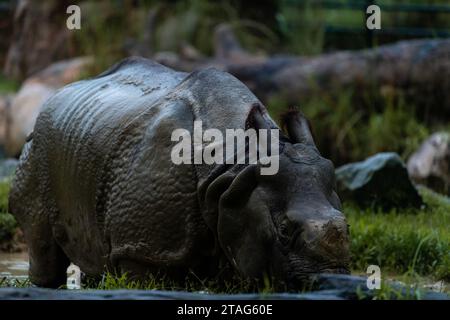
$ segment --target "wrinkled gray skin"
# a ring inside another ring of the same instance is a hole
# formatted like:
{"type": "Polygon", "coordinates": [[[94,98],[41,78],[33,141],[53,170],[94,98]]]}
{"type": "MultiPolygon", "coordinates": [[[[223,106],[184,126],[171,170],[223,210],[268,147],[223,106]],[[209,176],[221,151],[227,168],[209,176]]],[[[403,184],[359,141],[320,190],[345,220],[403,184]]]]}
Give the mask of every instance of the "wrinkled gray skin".
{"type": "Polygon", "coordinates": [[[170,155],[172,147],[171,134],[174,129],[184,128],[193,132],[193,120],[203,120],[203,128],[217,128],[224,132],[226,128],[278,128],[256,97],[240,82],[229,74],[213,69],[207,69],[189,74],[177,72],[142,58],[131,58],[123,61],[98,77],[66,86],[49,99],[39,116],[32,135],[24,148],[10,195],[10,209],[23,229],[30,253],[30,280],[38,286],[55,287],[65,283],[67,266],[71,260],[90,276],[101,275],[106,269],[126,271],[139,277],[149,272],[162,272],[174,277],[182,277],[190,269],[200,276],[213,276],[219,272],[219,261],[226,261],[240,275],[251,278],[269,275],[278,282],[294,286],[314,272],[348,272],[348,229],[334,187],[334,172],[332,162],[321,157],[313,142],[306,120],[298,112],[292,112],[284,118],[289,136],[282,136],[279,173],[272,176],[260,176],[258,165],[173,165],[170,155]]]}

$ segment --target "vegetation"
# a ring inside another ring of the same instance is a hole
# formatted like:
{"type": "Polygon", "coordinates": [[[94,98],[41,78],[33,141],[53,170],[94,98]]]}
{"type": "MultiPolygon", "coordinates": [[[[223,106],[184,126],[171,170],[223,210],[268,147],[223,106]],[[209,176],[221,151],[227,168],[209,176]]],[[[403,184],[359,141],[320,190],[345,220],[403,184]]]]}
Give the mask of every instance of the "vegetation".
{"type": "Polygon", "coordinates": [[[10,182],[9,180],[0,181],[0,243],[11,240],[17,228],[17,224],[13,216],[7,212],[8,208],[8,195],[10,182]]]}
{"type": "Polygon", "coordinates": [[[448,198],[438,195],[427,189],[421,188],[421,193],[424,198],[427,207],[421,210],[392,211],[385,213],[368,209],[362,210],[351,204],[346,204],[344,210],[350,225],[353,270],[363,270],[372,264],[380,266],[382,272],[401,274],[412,276],[430,276],[436,279],[450,280],[450,232],[448,228],[450,221],[450,202],[448,198]]]}
{"type": "MultiPolygon", "coordinates": [[[[213,51],[213,28],[224,21],[230,24],[244,45],[250,51],[263,50],[267,52],[284,52],[303,55],[317,54],[332,49],[364,48],[367,44],[365,31],[360,34],[331,34],[325,33],[330,26],[360,28],[365,25],[365,15],[359,10],[352,10],[345,8],[346,0],[339,0],[345,6],[339,10],[328,8],[313,0],[294,0],[264,1],[258,4],[259,10],[249,10],[245,1],[233,0],[225,0],[214,2],[203,0],[188,1],[182,0],[168,2],[149,0],[141,2],[141,6],[134,6],[130,3],[124,3],[105,1],[89,1],[83,5],[83,27],[85,31],[78,34],[75,47],[81,49],[81,54],[94,54],[101,62],[124,57],[129,46],[134,45],[131,39],[148,41],[153,51],[178,51],[183,44],[190,44],[206,55],[211,55],[213,51]],[[155,18],[152,27],[154,32],[151,37],[145,39],[145,30],[149,28],[148,19],[149,10],[153,10],[155,18]]],[[[450,29],[450,24],[445,13],[423,14],[400,12],[383,12],[383,27],[405,27],[450,29]]],[[[408,0],[407,3],[432,4],[445,4],[446,0],[408,0]]],[[[378,5],[398,3],[400,1],[385,0],[377,2],[378,5]]],[[[381,39],[381,42],[392,41],[396,39],[381,39]]]]}
{"type": "Polygon", "coordinates": [[[0,95],[14,92],[18,90],[19,84],[14,81],[7,79],[1,74],[0,75],[0,95]]]}
{"type": "MultiPolygon", "coordinates": [[[[343,6],[338,10],[321,5],[320,1],[308,0],[280,0],[277,18],[279,28],[283,41],[283,49],[287,52],[304,55],[315,54],[335,49],[355,49],[367,47],[367,34],[365,29],[366,17],[361,10],[350,10],[347,0],[332,1],[343,6]],[[352,27],[356,32],[338,32],[339,29],[344,30],[352,27]],[[331,32],[334,28],[336,32],[331,32]]],[[[382,11],[382,28],[416,28],[449,30],[450,24],[446,13],[425,13],[394,11],[382,11]]],[[[446,0],[381,0],[376,2],[382,9],[384,5],[418,4],[423,5],[430,5],[449,4],[446,0]]],[[[390,35],[374,37],[373,45],[378,45],[387,42],[404,39],[407,35],[390,35]]]]}
{"type": "MultiPolygon", "coordinates": [[[[415,106],[406,104],[402,98],[394,98],[389,96],[377,98],[377,104],[374,103],[374,97],[367,97],[364,107],[354,101],[351,90],[347,90],[335,97],[321,93],[314,98],[301,104],[300,108],[311,121],[316,142],[323,155],[333,160],[336,166],[350,162],[362,160],[373,154],[386,151],[397,152],[405,161],[431,133],[440,130],[450,130],[450,125],[425,123],[415,111],[415,106]]],[[[268,104],[269,111],[275,120],[289,107],[282,98],[273,98],[268,104]]]]}
{"type": "MultiPolygon", "coordinates": [[[[76,32],[73,47],[82,55],[93,55],[97,61],[87,76],[100,73],[122,58],[134,54],[149,54],[161,51],[178,52],[185,43],[191,45],[204,55],[213,55],[214,27],[224,22],[230,24],[245,49],[251,52],[281,53],[307,55],[318,54],[331,49],[348,49],[360,41],[359,48],[365,45],[365,35],[359,37],[340,35],[336,40],[325,34],[326,25],[351,26],[365,26],[365,15],[357,10],[333,10],[325,8],[310,0],[282,0],[273,2],[274,11],[265,10],[266,15],[252,16],[243,8],[245,1],[229,0],[212,3],[206,0],[165,2],[148,0],[142,2],[140,6],[106,1],[86,1],[83,10],[83,32],[76,32]],[[149,18],[154,15],[153,23],[149,23],[149,18]]],[[[372,92],[367,92],[364,101],[355,101],[351,88],[337,96],[327,96],[322,92],[310,101],[300,101],[302,109],[314,125],[320,150],[338,165],[353,161],[359,161],[377,152],[388,151],[398,152],[405,160],[431,132],[442,129],[450,130],[448,123],[431,123],[424,114],[423,110],[410,102],[405,102],[402,92],[394,92],[375,84],[372,92]]],[[[449,22],[445,14],[406,14],[394,12],[383,12],[383,26],[450,28],[449,22]]],[[[286,109],[286,101],[280,97],[268,102],[269,111],[276,116],[286,109]]],[[[407,2],[422,4],[445,4],[440,0],[419,0],[407,2]]],[[[260,6],[262,13],[265,6],[270,5],[271,1],[264,1],[260,6]]],[[[378,4],[392,4],[400,1],[384,0],[378,4]]]]}
{"type": "Polygon", "coordinates": [[[236,294],[246,292],[253,292],[255,291],[268,293],[274,291],[268,282],[258,288],[255,284],[243,279],[236,278],[230,281],[224,282],[213,280],[206,280],[198,278],[194,273],[191,273],[180,283],[169,280],[164,277],[158,277],[150,274],[145,280],[133,280],[129,278],[127,274],[118,275],[113,273],[105,273],[100,282],[91,281],[87,281],[83,288],[88,289],[113,290],[118,289],[132,289],[182,291],[193,292],[216,293],[236,294]]]}

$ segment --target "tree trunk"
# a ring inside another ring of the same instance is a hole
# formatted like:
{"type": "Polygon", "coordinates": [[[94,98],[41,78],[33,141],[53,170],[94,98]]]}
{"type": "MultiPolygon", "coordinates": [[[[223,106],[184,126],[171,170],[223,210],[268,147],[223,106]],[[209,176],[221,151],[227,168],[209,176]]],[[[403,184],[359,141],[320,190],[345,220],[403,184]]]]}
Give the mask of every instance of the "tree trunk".
{"type": "Polygon", "coordinates": [[[66,0],[33,1],[29,0],[20,0],[15,11],[14,20],[14,29],[11,44],[8,51],[4,71],[5,75],[16,80],[23,80],[32,74],[43,69],[52,63],[66,58],[70,56],[70,47],[69,43],[70,33],[66,26],[66,10],[72,1],[66,0]]]}

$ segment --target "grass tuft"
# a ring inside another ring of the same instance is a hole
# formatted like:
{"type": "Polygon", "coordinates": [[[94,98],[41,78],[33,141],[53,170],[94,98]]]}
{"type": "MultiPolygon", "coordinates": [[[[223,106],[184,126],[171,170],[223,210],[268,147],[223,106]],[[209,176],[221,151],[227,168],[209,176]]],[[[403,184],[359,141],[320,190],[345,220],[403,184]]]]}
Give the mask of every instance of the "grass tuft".
{"type": "Polygon", "coordinates": [[[406,209],[401,211],[395,210],[388,212],[374,211],[370,209],[363,210],[352,204],[345,204],[344,211],[350,225],[352,261],[353,270],[365,270],[368,265],[374,264],[379,265],[382,271],[413,275],[431,276],[437,279],[450,280],[450,234],[448,227],[450,220],[450,204],[446,198],[424,188],[420,188],[420,192],[425,200],[427,207],[421,210],[406,209]]]}
{"type": "Polygon", "coordinates": [[[17,223],[15,219],[12,215],[8,213],[8,195],[10,187],[10,180],[4,180],[0,182],[0,245],[2,241],[3,242],[8,241],[12,239],[15,233],[17,227],[17,223]]]}

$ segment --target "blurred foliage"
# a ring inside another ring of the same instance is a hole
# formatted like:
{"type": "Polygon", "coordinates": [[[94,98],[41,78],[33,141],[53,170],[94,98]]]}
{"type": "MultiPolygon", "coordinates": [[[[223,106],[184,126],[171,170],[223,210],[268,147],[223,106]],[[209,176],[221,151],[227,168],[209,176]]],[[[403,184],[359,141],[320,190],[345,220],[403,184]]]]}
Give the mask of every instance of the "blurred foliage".
{"type": "Polygon", "coordinates": [[[18,90],[19,86],[20,85],[16,82],[6,78],[1,74],[0,75],[0,94],[5,94],[14,92],[18,90]]]}
{"type": "MultiPolygon", "coordinates": [[[[415,105],[406,104],[402,98],[393,99],[389,97],[379,97],[376,106],[370,98],[363,104],[355,103],[352,94],[352,90],[342,91],[336,98],[323,93],[315,95],[313,99],[307,101],[299,107],[311,121],[316,142],[323,155],[333,160],[337,166],[349,162],[362,160],[369,156],[379,152],[391,151],[399,153],[405,161],[432,132],[440,130],[450,130],[450,126],[441,124],[433,125],[423,123],[415,111],[415,105]]],[[[275,97],[268,102],[268,109],[275,120],[286,110],[285,100],[275,97]]]]}
{"type": "MultiPolygon", "coordinates": [[[[367,47],[367,35],[365,31],[366,15],[363,10],[353,10],[347,7],[351,4],[359,1],[336,0],[332,1],[343,6],[338,9],[328,8],[314,0],[279,0],[278,5],[277,19],[280,31],[283,37],[284,50],[291,53],[302,54],[313,54],[336,49],[355,49],[367,47]],[[343,32],[330,32],[334,29],[341,27],[358,29],[359,33],[343,32]]],[[[419,28],[434,30],[439,29],[446,29],[450,32],[450,22],[448,13],[430,13],[383,11],[381,13],[382,28],[408,28],[412,29],[419,28]]],[[[375,2],[382,9],[384,5],[394,4],[399,5],[403,4],[408,5],[418,4],[423,5],[436,5],[443,4],[448,5],[448,0],[380,0],[375,2]]],[[[381,44],[415,37],[406,34],[402,35],[387,34],[375,36],[374,44],[381,44]]]]}
{"type": "Polygon", "coordinates": [[[8,196],[10,188],[10,179],[2,179],[4,180],[0,180],[0,213],[6,213],[8,210],[8,196]]]}
{"type": "MultiPolygon", "coordinates": [[[[203,0],[154,1],[148,0],[135,3],[128,1],[88,1],[83,4],[83,32],[76,32],[75,45],[81,48],[82,54],[93,55],[97,60],[90,74],[98,74],[122,58],[134,54],[139,46],[147,46],[144,52],[177,51],[185,44],[191,45],[205,55],[212,55],[214,28],[225,21],[231,25],[244,48],[252,52],[260,51],[274,53],[287,52],[297,54],[319,54],[327,48],[324,30],[325,24],[364,25],[365,15],[358,11],[324,9],[312,1],[289,0],[263,1],[257,6],[248,4],[244,1],[232,0],[214,2],[203,0]],[[149,25],[150,15],[154,21],[149,25]]],[[[313,123],[319,148],[338,165],[346,162],[360,160],[380,151],[395,151],[406,159],[430,133],[438,129],[450,129],[447,125],[434,126],[424,122],[421,115],[415,112],[415,106],[400,99],[385,97],[372,93],[367,93],[366,102],[355,103],[351,90],[333,98],[320,93],[310,101],[302,101],[301,108],[313,123]]],[[[382,13],[383,25],[404,25],[423,26],[420,17],[382,13]]],[[[286,107],[282,99],[273,98],[268,104],[269,111],[276,116],[286,107]]],[[[449,27],[450,23],[441,19],[442,15],[437,14],[435,27],[449,27]]],[[[407,3],[445,3],[442,1],[421,0],[407,3]]],[[[338,42],[330,47],[341,47],[338,42]]],[[[380,3],[395,3],[386,0],[380,3]]]]}
{"type": "Polygon", "coordinates": [[[232,26],[238,38],[246,48],[251,51],[263,50],[269,51],[278,45],[277,35],[266,24],[246,18],[230,1],[213,2],[204,0],[197,0],[191,1],[183,0],[166,2],[156,1],[143,1],[140,6],[135,6],[129,1],[122,2],[116,1],[88,1],[82,4],[83,20],[83,28],[75,34],[74,47],[79,48],[81,55],[93,55],[96,59],[96,64],[90,74],[97,74],[110,66],[115,62],[133,53],[140,46],[146,46],[147,51],[155,52],[162,51],[177,51],[185,44],[191,45],[204,54],[213,55],[213,48],[214,28],[221,23],[226,22],[232,26]],[[154,22],[150,27],[148,22],[150,14],[154,15],[154,22]],[[152,30],[148,30],[151,26],[152,30]]]}
{"type": "MultiPolygon", "coordinates": [[[[100,1],[83,1],[83,30],[77,33],[77,43],[81,45],[81,51],[86,54],[96,53],[100,59],[115,60],[126,55],[126,47],[133,44],[133,41],[142,41],[147,27],[147,18],[152,10],[154,15],[153,34],[148,45],[155,51],[177,51],[181,45],[188,43],[207,56],[213,53],[213,36],[214,28],[225,21],[233,26],[238,37],[249,51],[261,50],[273,53],[287,52],[293,54],[316,54],[333,49],[341,49],[362,48],[366,46],[366,34],[334,34],[325,30],[328,26],[357,27],[364,31],[366,16],[362,10],[352,10],[348,8],[330,9],[313,0],[264,0],[257,3],[239,0],[223,0],[219,1],[197,0],[160,1],[156,0],[138,1],[100,1]]],[[[382,12],[382,24],[383,28],[400,27],[438,29],[450,29],[450,21],[447,13],[387,12],[382,12]]],[[[404,0],[400,1],[385,0],[376,2],[380,4],[447,4],[446,0],[404,0]]],[[[379,44],[401,39],[393,36],[382,36],[375,42],[379,44]]],[[[347,4],[347,0],[334,0],[338,3],[347,4]]]]}
{"type": "Polygon", "coordinates": [[[10,187],[10,180],[4,180],[0,182],[0,242],[10,240],[13,236],[17,227],[17,223],[12,215],[8,213],[8,195],[10,187]]]}
{"type": "Polygon", "coordinates": [[[285,39],[286,44],[286,50],[291,53],[303,55],[312,55],[321,53],[323,50],[323,46],[325,33],[324,18],[324,12],[317,8],[313,7],[311,1],[306,1],[302,6],[294,5],[296,6],[289,5],[287,1],[281,1],[280,11],[277,16],[281,32],[285,39]]]}

